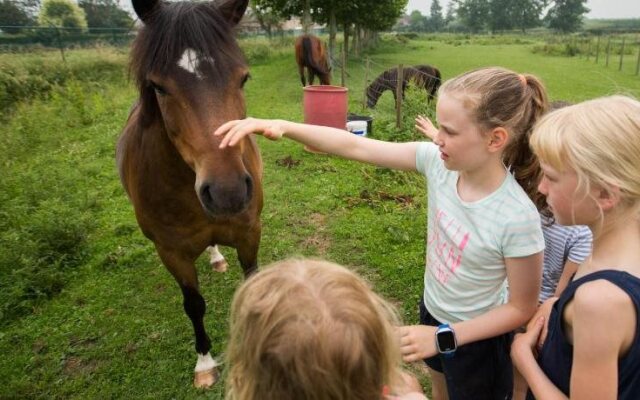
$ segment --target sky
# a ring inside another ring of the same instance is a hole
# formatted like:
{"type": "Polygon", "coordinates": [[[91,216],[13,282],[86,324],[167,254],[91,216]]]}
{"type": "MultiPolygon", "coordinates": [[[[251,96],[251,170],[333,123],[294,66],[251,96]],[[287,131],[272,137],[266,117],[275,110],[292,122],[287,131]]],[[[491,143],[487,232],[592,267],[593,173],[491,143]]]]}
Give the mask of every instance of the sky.
{"type": "MultiPolygon", "coordinates": [[[[640,18],[640,0],[587,0],[586,5],[591,11],[586,16],[593,19],[634,18],[640,18]]],[[[431,0],[408,0],[407,13],[416,10],[420,11],[423,15],[430,15],[431,0]]],[[[446,11],[448,0],[439,0],[444,12],[446,11]]]]}

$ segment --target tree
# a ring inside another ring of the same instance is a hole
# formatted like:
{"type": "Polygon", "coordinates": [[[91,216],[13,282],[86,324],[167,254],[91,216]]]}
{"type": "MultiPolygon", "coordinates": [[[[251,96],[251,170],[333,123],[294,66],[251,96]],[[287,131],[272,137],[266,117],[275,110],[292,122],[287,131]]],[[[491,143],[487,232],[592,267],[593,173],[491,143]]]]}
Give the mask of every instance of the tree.
{"type": "Polygon", "coordinates": [[[116,0],[80,0],[79,5],[85,13],[87,24],[89,28],[128,28],[132,26],[133,21],[128,12],[121,8],[116,0]]]}
{"type": "Polygon", "coordinates": [[[0,0],[0,26],[5,26],[2,30],[8,33],[19,33],[23,30],[19,26],[28,26],[34,24],[34,19],[30,14],[27,8],[25,8],[22,2],[11,0],[0,0]]]}
{"type": "Polygon", "coordinates": [[[426,30],[427,18],[421,14],[420,10],[413,10],[409,16],[410,25],[409,26],[409,30],[414,31],[422,31],[426,30]]]}
{"type": "Polygon", "coordinates": [[[488,0],[453,0],[457,5],[457,13],[463,23],[471,32],[476,33],[483,29],[489,17],[490,8],[488,0]]]}
{"type": "Polygon", "coordinates": [[[457,12],[456,7],[456,3],[452,1],[448,3],[446,12],[444,20],[446,25],[448,25],[453,22],[456,18],[457,12]]]}
{"type": "Polygon", "coordinates": [[[541,18],[542,12],[546,5],[546,0],[513,0],[513,11],[512,15],[513,23],[513,27],[520,29],[524,33],[528,29],[536,27],[542,24],[541,18]]]}
{"type": "Polygon", "coordinates": [[[50,26],[68,28],[77,28],[83,30],[87,28],[87,23],[84,12],[76,3],[71,0],[44,0],[38,17],[38,21],[41,26],[50,26]]]}
{"type": "Polygon", "coordinates": [[[581,27],[583,16],[590,10],[585,6],[586,0],[554,0],[553,5],[549,10],[546,17],[550,28],[563,33],[568,33],[577,31],[581,27]]]}
{"type": "Polygon", "coordinates": [[[511,29],[513,25],[512,14],[515,11],[513,7],[513,0],[490,0],[489,5],[489,15],[488,24],[490,29],[493,33],[511,29]]]}
{"type": "Polygon", "coordinates": [[[253,15],[256,19],[261,28],[266,32],[269,38],[271,38],[273,33],[273,29],[279,29],[281,25],[282,19],[273,9],[271,6],[263,6],[259,4],[256,0],[252,0],[252,4],[251,8],[253,15]]]}
{"type": "Polygon", "coordinates": [[[431,4],[430,11],[429,25],[433,31],[438,31],[442,30],[445,24],[445,21],[442,14],[442,8],[438,0],[433,0],[431,4]]]}

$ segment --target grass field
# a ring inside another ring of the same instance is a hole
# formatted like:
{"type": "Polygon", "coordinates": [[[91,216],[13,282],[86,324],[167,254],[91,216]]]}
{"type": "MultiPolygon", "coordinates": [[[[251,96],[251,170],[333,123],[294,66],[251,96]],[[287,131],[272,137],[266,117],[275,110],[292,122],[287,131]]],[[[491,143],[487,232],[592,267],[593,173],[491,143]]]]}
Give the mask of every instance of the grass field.
{"type": "MultiPolygon", "coordinates": [[[[187,399],[224,397],[222,384],[209,391],[196,391],[191,385],[194,360],[192,327],[182,311],[182,294],[153,251],[153,246],[139,233],[131,207],[119,183],[114,160],[114,146],[136,93],[126,78],[123,50],[104,48],[68,54],[68,63],[122,64],[122,74],[108,74],[106,79],[74,75],[45,94],[4,114],[0,130],[0,247],[0,383],[0,398],[112,398],[187,399]]],[[[270,142],[259,138],[264,164],[265,205],[263,215],[263,236],[259,259],[261,265],[292,256],[322,257],[347,265],[365,276],[377,290],[397,304],[406,323],[417,323],[416,305],[422,290],[426,212],[424,183],[418,176],[366,166],[326,156],[311,155],[291,141],[270,142]],[[280,161],[288,157],[297,162],[287,164],[280,161]]],[[[630,70],[619,71],[576,58],[543,56],[531,53],[532,41],[527,38],[517,40],[438,37],[408,42],[384,41],[378,49],[369,53],[375,73],[398,64],[430,63],[440,68],[445,79],[478,66],[497,65],[539,75],[548,87],[551,98],[575,101],[621,92],[640,97],[640,79],[630,70]]],[[[302,120],[302,94],[291,49],[266,50],[251,69],[252,79],[246,87],[249,116],[302,120]]],[[[216,354],[225,351],[227,310],[234,290],[241,281],[240,269],[231,249],[221,249],[231,263],[228,274],[212,273],[203,257],[198,264],[203,295],[208,303],[206,323],[216,354]]],[[[391,93],[384,95],[374,116],[374,138],[410,139],[418,136],[408,128],[395,132],[391,93]]],[[[364,78],[364,57],[349,59],[350,112],[360,112],[364,78]]],[[[56,52],[37,55],[13,55],[0,61],[2,69],[37,63],[48,65],[59,63],[56,52]]],[[[405,121],[410,121],[415,108],[409,108],[405,121]]]]}

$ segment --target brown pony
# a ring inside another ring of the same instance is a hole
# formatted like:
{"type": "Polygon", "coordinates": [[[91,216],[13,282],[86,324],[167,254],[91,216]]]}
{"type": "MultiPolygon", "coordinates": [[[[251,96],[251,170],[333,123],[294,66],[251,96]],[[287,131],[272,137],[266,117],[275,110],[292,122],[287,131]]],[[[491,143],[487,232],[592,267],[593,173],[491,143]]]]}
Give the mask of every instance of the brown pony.
{"type": "Polygon", "coordinates": [[[226,270],[226,262],[216,249],[218,244],[235,248],[246,277],[257,269],[257,255],[261,232],[260,216],[263,199],[261,180],[262,165],[255,139],[247,137],[241,145],[219,150],[219,139],[212,134],[225,121],[245,118],[243,86],[248,78],[248,68],[233,34],[233,29],[245,12],[249,0],[227,0],[217,3],[172,3],[159,0],[133,0],[134,10],[144,24],[132,46],[130,69],[137,82],[139,97],[130,114],[117,146],[116,157],[122,183],[133,205],[138,223],[145,236],[152,240],[163,263],[176,280],[182,292],[184,309],[193,324],[198,361],[195,370],[194,385],[207,388],[217,380],[217,365],[210,353],[211,344],[203,323],[206,305],[199,291],[195,261],[206,248],[211,252],[211,264],[218,270],[226,270]]]}
{"type": "Polygon", "coordinates": [[[295,42],[295,54],[301,80],[303,86],[307,86],[304,73],[304,69],[306,66],[309,76],[309,82],[312,86],[316,75],[318,75],[322,85],[330,85],[330,68],[328,64],[325,46],[319,38],[313,35],[305,34],[297,38],[295,42]]]}
{"type": "MultiPolygon", "coordinates": [[[[429,102],[434,98],[442,82],[440,71],[435,67],[428,65],[417,65],[403,68],[403,75],[402,92],[403,96],[408,82],[412,81],[419,87],[423,88],[427,91],[429,102]]],[[[397,101],[396,89],[398,78],[398,68],[391,68],[380,74],[368,87],[366,92],[367,100],[367,107],[374,108],[380,96],[387,90],[391,90],[393,94],[395,103],[397,101]]]]}

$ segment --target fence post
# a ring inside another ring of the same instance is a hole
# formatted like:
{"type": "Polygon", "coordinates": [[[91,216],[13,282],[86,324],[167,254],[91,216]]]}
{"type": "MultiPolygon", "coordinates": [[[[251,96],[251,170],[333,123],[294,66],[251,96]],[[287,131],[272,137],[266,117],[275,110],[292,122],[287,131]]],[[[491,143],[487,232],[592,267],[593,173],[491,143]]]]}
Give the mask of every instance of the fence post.
{"type": "Polygon", "coordinates": [[[403,85],[403,64],[399,64],[397,71],[396,99],[396,115],[397,119],[396,126],[400,130],[402,126],[402,111],[403,89],[402,91],[403,85]]]}
{"type": "Polygon", "coordinates": [[[623,70],[622,69],[624,53],[625,41],[626,38],[623,35],[622,44],[620,55],[619,67],[619,71],[623,70]]]}
{"type": "Polygon", "coordinates": [[[342,65],[341,72],[341,86],[345,88],[346,80],[346,54],[345,45],[341,46],[341,56],[342,60],[341,61],[342,65]]]}
{"type": "Polygon", "coordinates": [[[611,37],[609,36],[608,38],[606,50],[606,57],[605,66],[608,67],[609,63],[610,54],[610,50],[611,46],[610,47],[611,41],[611,37]]]}
{"type": "Polygon", "coordinates": [[[637,62],[636,66],[635,75],[638,75],[640,71],[640,46],[638,46],[638,55],[637,62]]]}
{"type": "Polygon", "coordinates": [[[598,36],[597,41],[596,52],[595,63],[597,64],[599,59],[599,55],[600,41],[601,36],[598,36]]]}
{"type": "Polygon", "coordinates": [[[588,41],[587,53],[586,57],[587,61],[588,61],[590,57],[591,47],[591,38],[589,38],[588,41]]]}
{"type": "Polygon", "coordinates": [[[369,77],[370,61],[369,57],[366,58],[365,69],[364,83],[363,98],[362,109],[365,110],[367,106],[367,91],[369,84],[369,77]]]}

